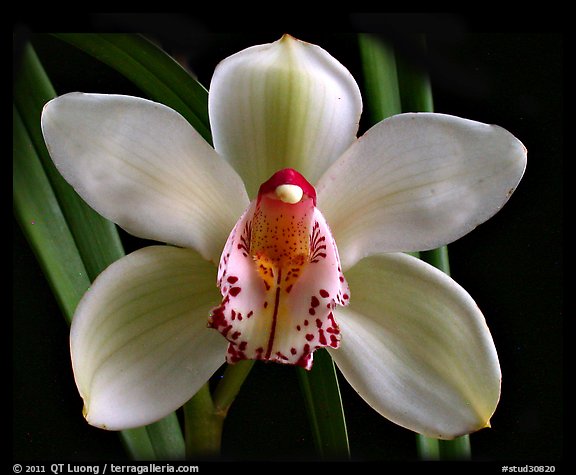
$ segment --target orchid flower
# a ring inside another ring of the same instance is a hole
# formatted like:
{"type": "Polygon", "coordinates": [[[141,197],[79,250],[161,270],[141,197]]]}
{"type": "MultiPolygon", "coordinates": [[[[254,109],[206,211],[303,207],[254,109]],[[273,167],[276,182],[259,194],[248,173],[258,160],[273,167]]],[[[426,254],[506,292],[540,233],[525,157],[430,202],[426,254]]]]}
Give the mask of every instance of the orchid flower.
{"type": "Polygon", "coordinates": [[[442,114],[414,113],[397,115],[380,122],[357,139],[362,102],[358,85],[347,69],[323,49],[287,35],[274,43],[251,47],[229,57],[217,66],[210,84],[209,111],[213,148],[177,112],[159,103],[129,96],[69,93],[47,103],[42,114],[42,130],[51,156],[59,171],[91,207],[133,235],[163,243],[139,249],[109,266],[94,282],[79,304],[72,323],[70,342],[74,374],[89,424],[114,431],[152,423],[180,407],[202,387],[223,363],[251,359],[312,368],[314,350],[326,346],[342,375],[367,403],[381,415],[406,428],[435,438],[451,438],[487,427],[500,398],[501,373],[496,349],[484,318],[471,296],[447,275],[404,252],[432,249],[456,240],[496,213],[505,204],[524,173],[527,151],[517,139],[502,128],[442,114]]]}

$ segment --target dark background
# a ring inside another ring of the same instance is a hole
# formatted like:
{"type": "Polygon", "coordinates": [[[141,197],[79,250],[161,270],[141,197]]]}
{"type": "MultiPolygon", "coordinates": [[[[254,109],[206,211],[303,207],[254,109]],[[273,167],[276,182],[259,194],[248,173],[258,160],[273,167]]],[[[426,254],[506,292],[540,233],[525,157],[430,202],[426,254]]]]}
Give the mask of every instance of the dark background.
{"type": "MultiPolygon", "coordinates": [[[[558,462],[563,459],[563,401],[564,326],[563,315],[563,91],[565,43],[562,33],[487,31],[476,23],[457,15],[350,15],[334,25],[336,30],[321,33],[306,27],[266,32],[234,32],[187,15],[89,15],[74,27],[24,20],[14,23],[15,53],[28,34],[52,31],[120,31],[149,33],[171,53],[184,58],[206,88],[216,62],[248,46],[277,40],[284,31],[321,46],[350,69],[362,88],[362,76],[354,31],[370,31],[393,44],[403,59],[426,67],[431,77],[436,111],[500,125],[518,137],[528,149],[528,167],[521,184],[501,213],[449,247],[453,277],[473,296],[484,313],[498,349],[503,375],[502,397],[490,429],[471,435],[473,459],[480,461],[509,461],[558,462]],[[413,32],[426,31],[427,53],[421,54],[413,41],[413,32]]],[[[127,458],[116,434],[89,427],[84,421],[69,362],[68,329],[17,223],[13,227],[13,414],[12,418],[13,456],[14,461],[72,461],[121,460],[127,458]]],[[[225,426],[223,453],[231,460],[313,460],[314,449],[294,368],[257,363],[233,406],[225,426]]],[[[415,435],[381,418],[341,379],[352,457],[356,461],[416,460],[415,435]]],[[[53,38],[33,37],[37,51],[58,93],[77,91],[143,95],[114,71],[53,38]]],[[[128,251],[143,244],[123,234],[128,251]]]]}

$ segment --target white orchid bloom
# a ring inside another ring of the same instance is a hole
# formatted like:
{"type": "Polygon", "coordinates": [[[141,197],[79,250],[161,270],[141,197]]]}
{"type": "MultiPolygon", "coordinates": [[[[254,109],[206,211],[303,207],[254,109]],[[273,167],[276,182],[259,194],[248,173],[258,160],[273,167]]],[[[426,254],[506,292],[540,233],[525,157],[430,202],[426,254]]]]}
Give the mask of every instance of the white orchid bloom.
{"type": "Polygon", "coordinates": [[[253,359],[312,367],[314,350],[326,346],[344,377],[376,412],[402,426],[431,437],[451,438],[486,427],[499,401],[501,375],[497,353],[484,317],[472,298],[453,279],[427,264],[401,252],[435,248],[460,238],[503,207],[523,175],[527,152],[520,142],[502,128],[446,115],[427,113],[401,114],[378,123],[360,138],[356,137],[362,106],[359,88],[350,73],[322,48],[285,36],[275,43],[251,47],[220,62],[210,84],[209,111],[215,148],[210,147],[182,116],[164,105],[136,97],[73,93],[51,100],[42,112],[42,130],[51,155],[61,174],[94,209],[134,235],[170,244],[142,248],[111,265],[97,278],[76,309],[71,331],[71,353],[75,378],[89,424],[115,431],[153,423],[186,403],[224,362],[253,359]]]}

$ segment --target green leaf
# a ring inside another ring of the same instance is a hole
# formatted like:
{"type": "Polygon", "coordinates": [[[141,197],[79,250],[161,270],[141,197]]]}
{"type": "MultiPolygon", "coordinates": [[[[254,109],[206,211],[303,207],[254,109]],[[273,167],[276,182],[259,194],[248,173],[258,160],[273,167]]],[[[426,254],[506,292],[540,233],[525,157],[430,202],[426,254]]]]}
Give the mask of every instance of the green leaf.
{"type": "Polygon", "coordinates": [[[340,460],[350,458],[350,453],[345,418],[338,382],[336,370],[332,359],[326,350],[321,349],[314,352],[314,363],[312,368],[309,372],[301,368],[297,368],[301,388],[306,404],[309,419],[311,424],[314,441],[317,451],[322,458],[328,460],[340,460]]]}
{"type": "Polygon", "coordinates": [[[211,136],[208,115],[208,94],[205,88],[188,74],[178,63],[161,49],[145,38],[139,35],[117,34],[81,34],[63,33],[55,36],[89,54],[113,68],[135,84],[153,100],[165,104],[182,114],[199,133],[211,144],[211,136]]]}
{"type": "Polygon", "coordinates": [[[360,34],[359,39],[359,45],[364,77],[364,93],[372,125],[386,118],[401,112],[401,106],[400,93],[396,68],[396,60],[394,52],[391,46],[385,43],[378,38],[367,34],[360,34]]]}
{"type": "MultiPolygon", "coordinates": [[[[13,130],[13,198],[15,215],[38,260],[67,321],[71,322],[76,306],[94,278],[107,266],[124,254],[115,226],[89,208],[63,179],[54,167],[44,144],[40,128],[40,116],[44,104],[55,96],[54,90],[31,45],[26,44],[14,85],[13,130]]],[[[165,419],[149,426],[122,432],[121,437],[132,458],[139,460],[183,458],[184,447],[182,434],[174,414],[165,419]]]]}
{"type": "Polygon", "coordinates": [[[13,106],[13,204],[16,217],[45,275],[66,320],[70,323],[75,309],[81,297],[91,284],[83,263],[79,255],[72,235],[61,212],[57,199],[47,179],[33,144],[17,109],[13,106]]]}
{"type": "Polygon", "coordinates": [[[14,87],[14,100],[21,114],[24,124],[56,196],[65,219],[68,224],[79,252],[82,257],[89,279],[92,280],[110,264],[124,255],[122,245],[114,224],[94,212],[76,193],[55,168],[44,143],[40,125],[41,112],[45,103],[57,96],[32,46],[28,43],[24,50],[18,77],[14,87]]]}
{"type": "MultiPolygon", "coordinates": [[[[398,62],[398,77],[401,85],[400,90],[401,104],[402,112],[434,112],[432,89],[430,81],[427,72],[416,64],[409,62],[404,58],[400,58],[398,62]]],[[[423,49],[425,46],[425,40],[424,36],[417,36],[416,41],[418,46],[423,49]]]]}

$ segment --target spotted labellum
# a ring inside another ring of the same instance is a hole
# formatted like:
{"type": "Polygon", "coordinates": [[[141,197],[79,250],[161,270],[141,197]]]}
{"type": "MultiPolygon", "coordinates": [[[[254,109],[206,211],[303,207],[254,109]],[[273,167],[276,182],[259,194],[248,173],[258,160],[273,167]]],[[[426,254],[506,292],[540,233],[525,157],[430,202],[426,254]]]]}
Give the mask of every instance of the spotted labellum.
{"type": "Polygon", "coordinates": [[[243,359],[254,359],[299,365],[310,370],[314,350],[323,347],[339,348],[340,332],[333,313],[336,304],[346,305],[349,298],[349,289],[341,270],[337,248],[326,222],[316,206],[316,192],[303,176],[293,169],[285,169],[276,173],[260,187],[257,197],[236,225],[226,243],[219,267],[218,285],[224,297],[220,306],[213,310],[209,324],[220,331],[229,341],[227,361],[233,363],[243,359]]]}
{"type": "Polygon", "coordinates": [[[275,42],[248,48],[223,60],[214,71],[208,96],[213,148],[180,114],[166,106],[141,98],[116,95],[68,93],[47,103],[42,113],[42,132],[56,168],[92,208],[134,235],[159,242],[131,253],[108,267],[94,282],[77,307],[71,328],[70,347],[75,379],[89,424],[113,431],[154,423],[186,403],[226,361],[231,364],[247,359],[312,368],[314,350],[326,347],[343,377],[377,413],[406,428],[433,437],[449,439],[487,426],[499,402],[501,373],[496,349],[484,317],[470,295],[450,277],[405,252],[433,249],[462,237],[500,210],[520,181],[526,164],[526,148],[503,128],[443,114],[417,113],[396,115],[375,125],[358,139],[357,134],[363,104],[358,86],[349,71],[321,47],[286,36],[275,42]]]}

